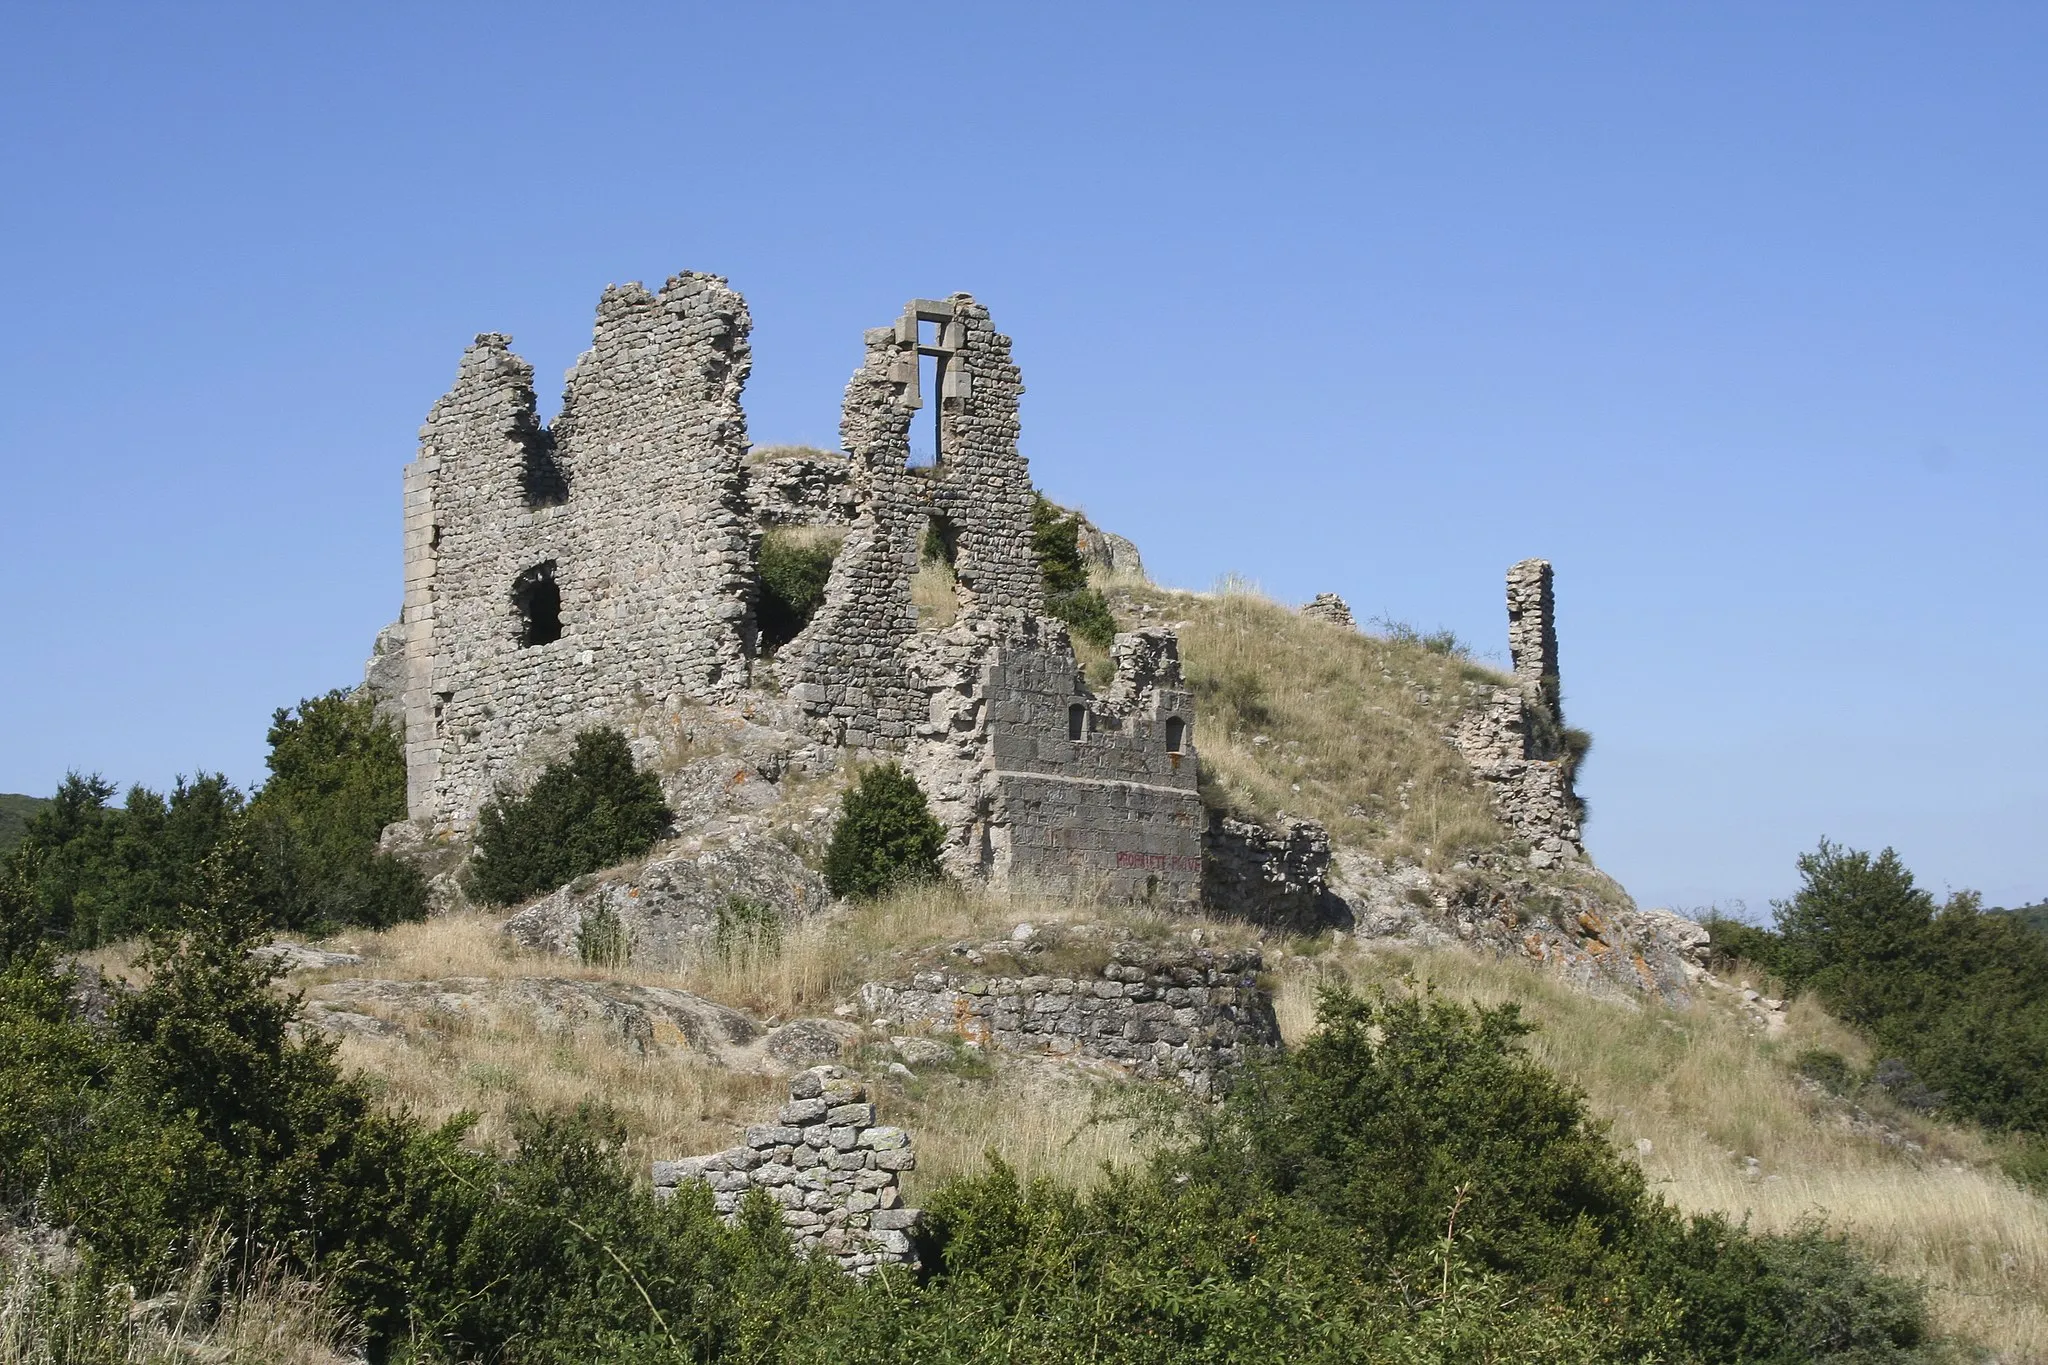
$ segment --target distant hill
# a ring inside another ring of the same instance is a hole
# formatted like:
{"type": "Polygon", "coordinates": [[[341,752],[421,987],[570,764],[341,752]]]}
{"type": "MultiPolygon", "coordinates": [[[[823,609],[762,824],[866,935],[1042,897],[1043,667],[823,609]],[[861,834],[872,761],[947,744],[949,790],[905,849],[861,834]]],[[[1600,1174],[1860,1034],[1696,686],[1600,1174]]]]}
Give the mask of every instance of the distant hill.
{"type": "Polygon", "coordinates": [[[48,804],[48,799],[16,794],[0,794],[0,855],[10,852],[22,842],[29,822],[42,807],[48,804]]]}
{"type": "Polygon", "coordinates": [[[2008,910],[1999,910],[1995,912],[2012,915],[2037,932],[2048,934],[2048,900],[2034,905],[2018,907],[2008,910]]]}

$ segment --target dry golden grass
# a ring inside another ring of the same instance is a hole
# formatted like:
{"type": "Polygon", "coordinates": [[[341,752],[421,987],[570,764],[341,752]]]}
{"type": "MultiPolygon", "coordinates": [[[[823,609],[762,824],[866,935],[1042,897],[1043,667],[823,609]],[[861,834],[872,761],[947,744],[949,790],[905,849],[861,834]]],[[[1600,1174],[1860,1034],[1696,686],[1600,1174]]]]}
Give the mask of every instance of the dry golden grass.
{"type": "Polygon", "coordinates": [[[943,630],[958,621],[960,608],[957,577],[952,567],[941,560],[928,559],[921,562],[911,581],[911,592],[920,630],[943,630]]]}
{"type": "Polygon", "coordinates": [[[1853,1128],[1841,1106],[1802,1089],[1786,1063],[1805,1048],[1828,1048],[1858,1061],[1865,1050],[1854,1034],[1806,1001],[1794,1002],[1783,1034],[1770,1039],[1712,991],[1686,1009],[1603,1001],[1577,993],[1539,970],[1449,949],[1421,953],[1369,952],[1353,949],[1293,963],[1276,1002],[1285,1036],[1298,1039],[1313,1026],[1314,996],[1320,982],[1393,983],[1409,975],[1453,998],[1492,1004],[1514,1000],[1540,1031],[1529,1041],[1532,1055],[1580,1087],[1624,1151],[1646,1138],[1652,1150],[1638,1159],[1654,1186],[1682,1210],[1722,1212],[1762,1230],[1784,1230],[1816,1217],[1853,1234],[1891,1271],[1926,1282],[1943,1329],[1992,1348],[2006,1361],[2048,1360],[2048,1204],[1998,1173],[1991,1148],[1978,1133],[1897,1113],[1878,1115],[1896,1134],[1921,1145],[1918,1153],[1884,1142],[1875,1127],[1853,1128]]]}
{"type": "Polygon", "coordinates": [[[747,455],[748,463],[763,464],[782,459],[795,458],[845,458],[836,452],[805,445],[784,445],[757,446],[750,448],[747,455]]]}
{"type": "Polygon", "coordinates": [[[837,526],[780,525],[769,528],[764,534],[764,543],[771,540],[793,549],[826,548],[836,555],[848,535],[846,528],[837,526]]]}
{"type": "Polygon", "coordinates": [[[335,1365],[358,1359],[357,1335],[322,1285],[286,1274],[273,1259],[257,1265],[237,1292],[223,1300],[218,1291],[234,1241],[219,1229],[201,1236],[199,1247],[157,1312],[138,1312],[126,1287],[113,1287],[96,1301],[86,1281],[67,1270],[57,1270],[19,1249],[0,1246],[0,1365],[57,1365],[67,1361],[122,1362],[127,1365],[335,1365]]]}
{"type": "Polygon", "coordinates": [[[1241,585],[1227,584],[1216,593],[1202,594],[1123,584],[1111,595],[1122,625],[1178,621],[1185,672],[1198,700],[1197,736],[1206,795],[1250,814],[1310,817],[1325,823],[1337,841],[1390,860],[1402,858],[1440,869],[1468,853],[1499,845],[1509,837],[1492,812],[1489,799],[1445,734],[1474,702],[1468,684],[1498,685],[1507,679],[1469,660],[1307,619],[1241,585]]]}
{"type": "MultiPolygon", "coordinates": [[[[296,975],[292,985],[316,994],[322,981],[364,977],[398,980],[557,977],[663,986],[686,990],[771,1021],[826,1015],[853,1000],[860,983],[899,974],[911,957],[942,944],[1003,938],[1021,920],[1044,926],[1106,917],[1098,907],[1023,892],[995,893],[937,885],[909,887],[889,898],[798,927],[773,956],[724,960],[710,954],[679,969],[634,966],[603,968],[523,950],[499,931],[503,916],[469,912],[336,940],[329,945],[362,953],[363,964],[296,975]]],[[[647,1161],[722,1148],[781,1101],[781,1081],[661,1049],[636,1055],[605,1034],[550,1031],[511,1019],[434,1019],[430,1030],[395,1013],[413,1026],[402,1039],[349,1037],[341,1045],[342,1062],[374,1079],[387,1100],[435,1123],[466,1111],[477,1116],[471,1140],[502,1149],[510,1140],[514,1112],[600,1100],[616,1110],[628,1134],[628,1159],[642,1168],[647,1161]]],[[[1131,1160],[1137,1153],[1124,1126],[1087,1124],[1093,1086],[1070,1068],[1006,1060],[986,1074],[937,1073],[877,1095],[886,1115],[919,1134],[920,1189],[981,1167],[984,1152],[993,1152],[1020,1171],[1087,1183],[1105,1161],[1131,1160]]],[[[1139,915],[1109,916],[1135,934],[1164,933],[1166,923],[1139,915]]]]}

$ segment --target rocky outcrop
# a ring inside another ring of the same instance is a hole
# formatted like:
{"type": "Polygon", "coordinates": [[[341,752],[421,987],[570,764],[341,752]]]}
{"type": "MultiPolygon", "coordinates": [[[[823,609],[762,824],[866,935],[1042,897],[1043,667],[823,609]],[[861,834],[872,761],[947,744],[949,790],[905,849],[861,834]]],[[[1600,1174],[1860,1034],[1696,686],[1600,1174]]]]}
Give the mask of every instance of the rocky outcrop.
{"type": "Polygon", "coordinates": [[[670,1199],[683,1187],[698,1183],[709,1188],[714,1208],[730,1221],[736,1219],[743,1199],[758,1189],[780,1207],[783,1226],[799,1251],[833,1256],[849,1272],[866,1276],[882,1265],[918,1266],[912,1235],[922,1211],[902,1206],[899,1176],[916,1166],[909,1133],[881,1123],[865,1087],[837,1066],[819,1066],[800,1072],[790,1081],[789,1100],[773,1122],[747,1127],[743,1145],[710,1155],[653,1163],[652,1174],[657,1197],[670,1199]]]}
{"type": "Polygon", "coordinates": [[[1686,1001],[1704,973],[1706,930],[1669,910],[1639,911],[1616,884],[1608,883],[1604,896],[1583,885],[1539,883],[1501,858],[1496,865],[1464,866],[1437,878],[1414,866],[1391,868],[1368,856],[1340,849],[1333,860],[1330,891],[1348,907],[1357,937],[1424,947],[1461,944],[1550,967],[1570,984],[1595,994],[1627,998],[1648,993],[1675,1004],[1686,1001]]]}
{"type": "Polygon", "coordinates": [[[504,933],[525,948],[572,957],[579,955],[579,936],[586,917],[601,909],[611,911],[626,931],[631,962],[676,967],[740,935],[758,937],[769,922],[785,928],[828,907],[833,900],[821,877],[792,849],[773,837],[744,835],[694,851],[679,851],[579,879],[522,909],[506,922],[504,933]]]}

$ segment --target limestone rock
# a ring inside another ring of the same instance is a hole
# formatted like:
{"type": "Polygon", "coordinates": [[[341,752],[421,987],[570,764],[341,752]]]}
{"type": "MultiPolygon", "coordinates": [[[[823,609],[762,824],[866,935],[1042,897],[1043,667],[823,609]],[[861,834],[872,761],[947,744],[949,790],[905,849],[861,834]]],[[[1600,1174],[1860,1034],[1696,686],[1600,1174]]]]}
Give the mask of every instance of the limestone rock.
{"type": "Polygon", "coordinates": [[[798,1069],[835,1062],[861,1038],[861,1029],[838,1019],[809,1018],[791,1021],[770,1031],[765,1038],[765,1051],[777,1061],[798,1069]]]}
{"type": "Polygon", "coordinates": [[[722,913],[733,926],[735,899],[770,910],[784,927],[826,909],[833,901],[822,879],[787,845],[772,837],[741,835],[729,842],[692,852],[676,850],[639,865],[629,865],[582,878],[532,903],[508,919],[503,932],[526,948],[574,957],[584,916],[603,905],[616,913],[629,934],[632,962],[675,967],[716,943],[722,913]]]}
{"type": "Polygon", "coordinates": [[[1344,599],[1336,594],[1327,592],[1318,594],[1298,612],[1304,618],[1321,621],[1350,630],[1356,630],[1356,623],[1352,613],[1344,599]]]}

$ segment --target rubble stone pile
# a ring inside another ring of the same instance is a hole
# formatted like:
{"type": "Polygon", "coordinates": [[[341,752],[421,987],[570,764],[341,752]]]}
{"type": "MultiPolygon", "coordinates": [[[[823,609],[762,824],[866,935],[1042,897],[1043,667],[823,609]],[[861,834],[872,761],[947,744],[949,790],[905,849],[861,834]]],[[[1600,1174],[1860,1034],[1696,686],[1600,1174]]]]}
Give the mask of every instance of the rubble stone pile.
{"type": "Polygon", "coordinates": [[[676,1190],[693,1182],[709,1186],[715,1209],[731,1221],[750,1191],[761,1189],[781,1207],[782,1222],[800,1251],[833,1254],[847,1271],[864,1275],[885,1264],[918,1265],[912,1235],[922,1211],[902,1206],[899,1175],[916,1167],[909,1133],[880,1123],[865,1087],[837,1065],[812,1067],[791,1078],[788,1101],[773,1123],[748,1126],[743,1145],[705,1156],[652,1163],[657,1197],[673,1197],[676,1190]]]}

